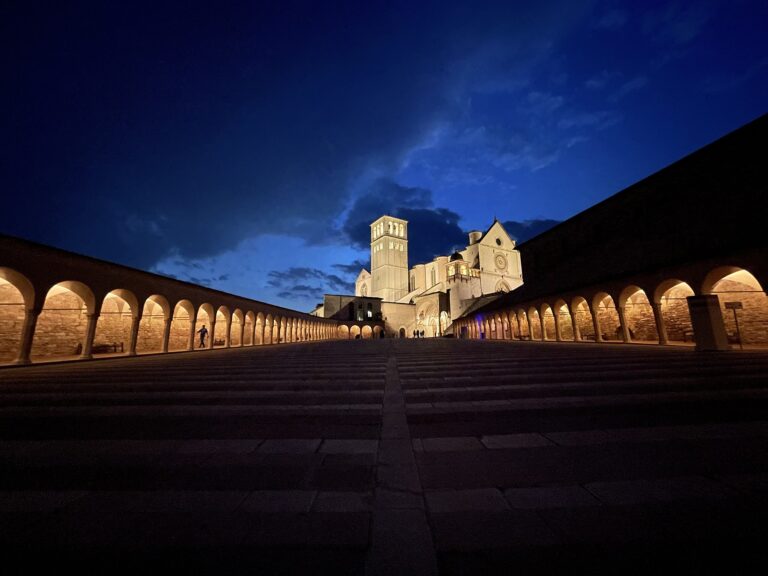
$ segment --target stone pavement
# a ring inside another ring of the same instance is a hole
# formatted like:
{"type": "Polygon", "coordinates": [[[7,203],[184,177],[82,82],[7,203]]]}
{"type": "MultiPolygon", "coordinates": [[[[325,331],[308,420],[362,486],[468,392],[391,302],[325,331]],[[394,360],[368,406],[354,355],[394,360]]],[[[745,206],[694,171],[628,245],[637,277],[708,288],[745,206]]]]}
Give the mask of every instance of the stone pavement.
{"type": "Polygon", "coordinates": [[[308,343],[4,369],[0,371],[0,535],[3,559],[21,559],[26,574],[48,562],[108,573],[164,568],[223,573],[260,570],[268,574],[446,574],[703,573],[725,562],[728,574],[757,572],[768,558],[768,353],[701,354],[688,349],[614,345],[466,341],[430,339],[308,343]]]}

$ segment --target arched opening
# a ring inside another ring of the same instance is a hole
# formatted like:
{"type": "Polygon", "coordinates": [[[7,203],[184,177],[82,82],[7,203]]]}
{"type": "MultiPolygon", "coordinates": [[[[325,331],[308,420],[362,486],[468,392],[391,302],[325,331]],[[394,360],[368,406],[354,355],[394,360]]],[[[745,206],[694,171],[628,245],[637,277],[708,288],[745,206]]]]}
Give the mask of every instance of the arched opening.
{"type": "Polygon", "coordinates": [[[216,313],[216,317],[215,328],[213,336],[213,347],[223,347],[227,346],[230,325],[231,321],[231,317],[229,309],[225,306],[220,306],[216,313]]]}
{"type": "Polygon", "coordinates": [[[151,295],[144,303],[142,315],[139,325],[136,349],[137,353],[148,353],[161,352],[163,348],[163,342],[165,330],[165,321],[169,313],[169,306],[167,300],[162,295],[151,295]]]}
{"type": "Polygon", "coordinates": [[[169,351],[182,351],[188,349],[190,341],[190,336],[192,329],[192,318],[194,314],[194,305],[188,300],[181,300],[174,307],[170,332],[169,337],[169,351]]]}
{"type": "Polygon", "coordinates": [[[243,334],[243,346],[250,346],[254,345],[255,336],[254,332],[256,324],[255,321],[255,317],[254,312],[250,311],[245,314],[245,322],[243,334]]]}
{"type": "Polygon", "coordinates": [[[359,339],[360,337],[360,330],[359,326],[355,325],[354,325],[349,330],[351,339],[359,339]]]}
{"type": "Polygon", "coordinates": [[[629,334],[631,341],[652,342],[658,342],[659,338],[653,309],[645,291],[637,286],[628,286],[622,292],[619,298],[619,306],[624,308],[624,316],[629,334]]]}
{"type": "Polygon", "coordinates": [[[286,343],[287,339],[288,319],[284,317],[279,318],[278,331],[278,340],[277,338],[278,343],[286,343]]]}
{"type": "Polygon", "coordinates": [[[275,316],[272,323],[271,338],[271,343],[276,344],[280,343],[280,329],[282,318],[278,316],[275,316]]]}
{"type": "Polygon", "coordinates": [[[500,321],[501,331],[501,338],[506,339],[511,339],[510,325],[506,313],[502,313],[500,321]]]}
{"type": "Polygon", "coordinates": [[[384,332],[381,326],[374,326],[373,330],[373,334],[374,338],[383,338],[384,336],[384,332]]]}
{"type": "Polygon", "coordinates": [[[198,309],[195,329],[196,335],[195,348],[200,348],[207,349],[212,347],[213,336],[210,332],[211,326],[211,320],[213,316],[213,306],[208,303],[204,303],[198,309]],[[205,328],[204,332],[200,331],[205,328]]]}
{"type": "Polygon", "coordinates": [[[541,305],[541,313],[543,332],[544,340],[556,340],[556,328],[554,315],[550,306],[546,303],[541,305]]]}
{"type": "Polygon", "coordinates": [[[137,315],[138,303],[135,296],[128,290],[118,289],[108,293],[103,300],[96,328],[92,350],[92,354],[126,354],[130,352],[131,331],[134,315],[137,315]]]}
{"type": "Polygon", "coordinates": [[[47,293],[44,304],[36,325],[31,355],[35,359],[78,357],[83,353],[87,333],[88,317],[94,310],[95,299],[91,290],[83,284],[75,281],[65,281],[51,287],[47,293]]]}
{"type": "Polygon", "coordinates": [[[350,333],[349,329],[345,324],[344,326],[343,324],[338,326],[337,330],[338,334],[339,339],[349,339],[350,337],[350,333]]]}
{"type": "Polygon", "coordinates": [[[364,325],[361,331],[361,335],[363,339],[371,339],[373,334],[372,335],[372,330],[371,326],[367,325],[364,325]]]}
{"type": "Polygon", "coordinates": [[[499,325],[500,321],[500,317],[497,315],[489,318],[489,323],[490,339],[501,339],[501,328],[499,325]]]}
{"type": "Polygon", "coordinates": [[[400,327],[399,330],[399,337],[402,338],[406,338],[406,332],[405,327],[400,327]]]}
{"type": "Polygon", "coordinates": [[[694,292],[690,285],[678,279],[668,279],[659,284],[655,291],[654,299],[659,303],[668,342],[694,342],[694,334],[687,300],[688,296],[694,296],[694,292]]]}
{"type": "Polygon", "coordinates": [[[446,333],[449,328],[451,323],[449,315],[446,311],[442,311],[439,316],[440,320],[440,334],[443,335],[446,333]]]}
{"type": "Polygon", "coordinates": [[[613,340],[613,341],[622,340],[622,336],[619,317],[612,297],[606,293],[602,292],[596,295],[593,300],[593,308],[598,318],[601,332],[602,340],[606,341],[613,340]]]}
{"type": "Polygon", "coordinates": [[[264,322],[263,337],[263,344],[271,344],[273,335],[273,327],[274,321],[271,315],[267,315],[264,322]]]}
{"type": "Polygon", "coordinates": [[[582,340],[595,340],[594,322],[591,311],[587,302],[583,297],[577,296],[572,300],[571,307],[572,313],[575,319],[576,324],[582,340]]]}
{"type": "Polygon", "coordinates": [[[530,327],[527,314],[525,310],[521,309],[517,311],[517,315],[520,326],[520,339],[531,340],[531,334],[530,327]]]}
{"type": "Polygon", "coordinates": [[[530,308],[528,312],[528,317],[531,339],[534,340],[542,340],[542,327],[538,311],[534,308],[530,308]]]}
{"type": "Polygon", "coordinates": [[[242,333],[244,332],[243,313],[240,309],[236,309],[233,313],[229,333],[229,338],[230,346],[234,347],[238,347],[242,346],[242,333]]]}
{"type": "Polygon", "coordinates": [[[517,314],[513,311],[509,311],[506,316],[506,318],[509,328],[509,335],[510,339],[519,339],[519,330],[517,324],[517,314]]]}
{"type": "Polygon", "coordinates": [[[560,331],[560,339],[567,341],[574,341],[575,337],[573,327],[573,322],[571,314],[566,303],[562,299],[555,302],[554,314],[555,312],[560,331]]]}
{"type": "Polygon", "coordinates": [[[724,323],[729,342],[747,344],[768,344],[768,299],[762,287],[754,275],[744,269],[729,267],[722,267],[709,272],[702,287],[702,294],[714,294],[718,296],[724,323]]]}
{"type": "Polygon", "coordinates": [[[6,268],[0,268],[0,363],[9,363],[15,361],[19,354],[26,315],[26,310],[32,306],[34,297],[34,291],[31,284],[24,276],[13,270],[6,268]]]}

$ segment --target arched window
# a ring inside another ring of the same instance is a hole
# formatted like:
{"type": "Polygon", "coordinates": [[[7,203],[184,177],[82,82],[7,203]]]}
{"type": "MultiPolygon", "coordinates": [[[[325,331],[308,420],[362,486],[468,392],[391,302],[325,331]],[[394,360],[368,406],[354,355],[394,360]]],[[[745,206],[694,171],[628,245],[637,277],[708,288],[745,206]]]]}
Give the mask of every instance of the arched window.
{"type": "Polygon", "coordinates": [[[367,283],[364,283],[361,287],[361,296],[367,296],[368,292],[367,283]]]}
{"type": "Polygon", "coordinates": [[[436,270],[433,268],[431,271],[431,284],[433,287],[436,283],[436,270]]]}
{"type": "Polygon", "coordinates": [[[369,318],[369,319],[373,317],[373,308],[372,303],[368,303],[367,306],[367,318],[369,318]]]}

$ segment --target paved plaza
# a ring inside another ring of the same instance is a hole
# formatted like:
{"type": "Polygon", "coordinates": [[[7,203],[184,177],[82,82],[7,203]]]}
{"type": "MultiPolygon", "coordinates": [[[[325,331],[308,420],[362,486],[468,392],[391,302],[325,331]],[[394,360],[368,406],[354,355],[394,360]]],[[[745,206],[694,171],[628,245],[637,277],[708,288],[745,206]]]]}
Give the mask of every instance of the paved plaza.
{"type": "Polygon", "coordinates": [[[728,574],[763,572],[768,555],[768,353],[751,351],[701,355],[690,348],[427,339],[317,342],[0,369],[0,534],[3,557],[23,560],[26,573],[45,563],[80,566],[111,573],[163,568],[222,573],[262,570],[266,574],[449,574],[704,573],[725,562],[728,574]]]}

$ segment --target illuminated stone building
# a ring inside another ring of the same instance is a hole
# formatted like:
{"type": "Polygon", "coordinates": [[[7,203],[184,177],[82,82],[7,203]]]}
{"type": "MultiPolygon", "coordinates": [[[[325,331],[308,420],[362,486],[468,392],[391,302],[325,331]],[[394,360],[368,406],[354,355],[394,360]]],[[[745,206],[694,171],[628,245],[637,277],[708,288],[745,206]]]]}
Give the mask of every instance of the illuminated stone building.
{"type": "Polygon", "coordinates": [[[371,272],[362,269],[355,282],[355,298],[362,299],[373,296],[381,299],[380,308],[387,334],[410,338],[417,331],[427,337],[450,334],[453,321],[478,304],[487,301],[488,297],[508,292],[523,284],[520,253],[515,249],[515,242],[497,219],[485,232],[475,231],[469,232],[469,243],[465,248],[450,255],[441,255],[428,262],[408,267],[408,221],[385,215],[371,223],[371,272]]]}

